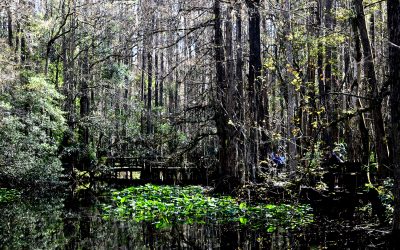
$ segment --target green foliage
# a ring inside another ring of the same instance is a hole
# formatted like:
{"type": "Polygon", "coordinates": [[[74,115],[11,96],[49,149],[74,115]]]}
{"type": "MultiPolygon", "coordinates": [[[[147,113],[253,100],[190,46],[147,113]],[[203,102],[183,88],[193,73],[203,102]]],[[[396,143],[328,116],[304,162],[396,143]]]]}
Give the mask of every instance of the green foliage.
{"type": "Polygon", "coordinates": [[[63,66],[62,62],[57,62],[59,63],[50,63],[49,66],[49,73],[48,71],[50,82],[51,82],[55,84],[61,85],[63,82],[64,81],[63,76],[63,66]]]}
{"type": "Polygon", "coordinates": [[[6,202],[10,202],[19,197],[20,195],[20,193],[16,190],[12,189],[0,188],[0,203],[6,202]]]}
{"type": "Polygon", "coordinates": [[[65,123],[59,102],[63,98],[56,90],[53,85],[49,84],[42,75],[35,75],[31,72],[23,72],[20,83],[9,87],[11,89],[0,96],[0,176],[17,181],[43,181],[53,179],[58,176],[61,170],[61,165],[57,155],[58,144],[63,134],[65,123]]]}
{"type": "Polygon", "coordinates": [[[389,178],[385,180],[384,179],[383,185],[378,187],[378,189],[379,197],[382,203],[385,207],[387,213],[386,214],[387,221],[391,222],[393,218],[394,206],[394,197],[393,192],[394,180],[390,178],[389,178]]]}
{"type": "Polygon", "coordinates": [[[121,64],[117,64],[115,63],[108,66],[104,67],[102,74],[102,77],[106,79],[112,80],[117,83],[123,82],[127,76],[128,78],[129,76],[129,69],[127,65],[121,64]]]}
{"type": "Polygon", "coordinates": [[[16,66],[13,61],[12,54],[12,50],[8,45],[5,40],[0,38],[0,48],[1,46],[0,55],[0,87],[4,88],[5,85],[9,82],[10,82],[14,81],[17,76],[16,66]]]}
{"type": "Polygon", "coordinates": [[[316,175],[320,175],[323,173],[321,168],[321,163],[323,159],[324,155],[322,148],[322,143],[321,141],[317,141],[316,143],[311,146],[313,146],[305,155],[304,160],[309,162],[309,168],[310,174],[316,175]]]}
{"type": "Polygon", "coordinates": [[[206,223],[239,223],[243,225],[247,225],[253,228],[265,228],[269,232],[274,232],[277,228],[294,229],[312,223],[313,219],[309,205],[288,205],[284,204],[280,205],[264,205],[266,204],[252,205],[246,204],[245,202],[239,203],[236,200],[229,196],[214,197],[206,196],[203,189],[198,186],[179,187],[171,186],[157,186],[148,184],[144,186],[126,188],[120,191],[113,191],[112,196],[113,204],[109,205],[103,205],[104,214],[104,218],[116,217],[125,220],[133,219],[137,222],[145,221],[154,223],[158,229],[169,226],[176,223],[184,223],[189,224],[196,223],[201,224],[206,223]]]}
{"type": "MultiPolygon", "coordinates": [[[[386,216],[386,221],[392,223],[394,208],[394,199],[393,190],[394,180],[391,178],[387,178],[379,185],[375,186],[371,183],[366,183],[365,186],[365,190],[374,189],[378,192],[378,195],[380,200],[386,211],[385,218],[386,216]]],[[[367,212],[372,215],[372,209],[368,204],[366,208],[365,206],[361,212],[367,212]]]]}

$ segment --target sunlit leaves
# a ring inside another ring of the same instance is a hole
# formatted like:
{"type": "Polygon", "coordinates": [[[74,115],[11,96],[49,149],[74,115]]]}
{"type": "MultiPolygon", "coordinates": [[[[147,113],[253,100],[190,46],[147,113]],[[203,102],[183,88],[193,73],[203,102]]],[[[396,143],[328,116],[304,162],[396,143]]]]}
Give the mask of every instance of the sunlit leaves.
{"type": "Polygon", "coordinates": [[[295,88],[296,91],[300,91],[302,84],[302,80],[298,72],[297,71],[293,71],[293,75],[294,77],[292,81],[291,82],[291,83],[295,88]]]}
{"type": "Polygon", "coordinates": [[[273,58],[269,57],[267,59],[266,57],[264,64],[264,68],[268,69],[268,70],[272,71],[276,70],[275,62],[274,62],[273,58]]]}
{"type": "Polygon", "coordinates": [[[335,19],[338,21],[343,21],[343,22],[347,21],[355,15],[354,11],[348,8],[337,8],[335,12],[334,11],[335,17],[335,19]]]}
{"type": "Polygon", "coordinates": [[[274,231],[277,227],[282,227],[290,229],[299,227],[312,222],[312,215],[309,206],[305,205],[265,205],[261,204],[255,205],[251,205],[244,202],[239,203],[233,198],[228,196],[214,197],[206,196],[202,188],[197,186],[179,187],[147,185],[145,186],[127,188],[120,191],[115,191],[112,193],[114,205],[103,205],[104,217],[116,216],[121,219],[134,220],[138,222],[145,221],[154,223],[157,228],[166,227],[174,223],[196,223],[200,224],[205,223],[237,223],[255,228],[267,228],[267,231],[274,231]]]}

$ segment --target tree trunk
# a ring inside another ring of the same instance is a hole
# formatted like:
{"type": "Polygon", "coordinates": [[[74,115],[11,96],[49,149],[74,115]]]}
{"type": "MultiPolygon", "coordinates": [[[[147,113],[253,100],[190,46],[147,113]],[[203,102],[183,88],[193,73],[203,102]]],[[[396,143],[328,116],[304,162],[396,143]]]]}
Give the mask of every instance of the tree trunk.
{"type": "Polygon", "coordinates": [[[12,17],[12,13],[10,8],[8,5],[7,10],[7,22],[8,28],[7,26],[8,32],[8,43],[11,49],[13,46],[13,34],[12,17]]]}
{"type": "MultiPolygon", "coordinates": [[[[334,71],[334,65],[331,61],[336,61],[335,47],[331,45],[326,45],[325,72],[325,78],[324,76],[325,83],[326,105],[325,109],[327,113],[328,123],[337,120],[336,111],[336,106],[335,96],[331,95],[331,92],[336,92],[336,77],[334,71]]],[[[335,22],[333,14],[332,16],[333,4],[333,0],[326,0],[325,7],[325,24],[324,24],[327,34],[331,34],[334,30],[334,24],[335,22]]],[[[328,128],[326,142],[330,150],[334,149],[335,144],[334,143],[338,141],[338,129],[336,125],[335,125],[328,128]]]]}
{"type": "Polygon", "coordinates": [[[214,7],[214,14],[215,18],[214,29],[215,35],[214,39],[216,68],[216,74],[217,88],[215,108],[216,108],[216,124],[220,141],[220,169],[219,171],[221,175],[225,174],[224,172],[228,164],[227,159],[225,143],[227,136],[224,129],[227,124],[227,121],[225,112],[223,109],[224,103],[225,75],[225,71],[223,63],[225,59],[224,57],[223,44],[223,38],[221,24],[220,4],[220,0],[215,0],[214,7]]]}
{"type": "Polygon", "coordinates": [[[238,159],[241,159],[239,166],[241,174],[241,182],[244,183],[248,178],[248,174],[246,160],[246,155],[245,136],[245,131],[244,127],[245,123],[245,101],[243,81],[243,59],[242,36],[242,27],[241,8],[241,4],[237,2],[236,9],[236,68],[235,79],[237,86],[237,115],[240,125],[240,134],[238,142],[238,159]]]}
{"type": "MultiPolygon", "coordinates": [[[[256,178],[259,166],[259,156],[261,156],[259,149],[260,139],[259,141],[260,136],[259,132],[261,131],[264,117],[264,109],[263,107],[261,87],[261,68],[262,70],[261,58],[260,14],[259,10],[260,0],[256,0],[254,1],[248,1],[249,17],[249,68],[248,85],[250,114],[251,118],[250,139],[250,155],[252,158],[252,167],[251,176],[253,180],[256,178]]],[[[264,152],[261,152],[263,156],[265,156],[264,152]]]]}
{"type": "MultiPolygon", "coordinates": [[[[325,105],[325,100],[326,96],[325,93],[325,88],[323,78],[324,78],[323,73],[324,75],[323,68],[323,45],[321,41],[319,41],[318,44],[317,65],[317,76],[318,86],[320,97],[320,105],[323,106],[325,105]]],[[[319,38],[323,36],[322,32],[322,6],[321,1],[317,1],[316,21],[317,27],[317,37],[319,38]]]]}
{"type": "Polygon", "coordinates": [[[22,28],[20,32],[21,40],[21,50],[20,59],[22,63],[25,63],[28,58],[28,51],[25,37],[24,32],[24,31],[22,28]]]}
{"type": "Polygon", "coordinates": [[[160,82],[159,87],[160,91],[159,96],[159,105],[162,106],[164,105],[164,72],[164,56],[163,52],[161,52],[160,57],[161,62],[160,63],[160,73],[159,71],[160,77],[160,82]]]}
{"type": "MultiPolygon", "coordinates": [[[[140,100],[142,101],[144,108],[146,105],[146,96],[145,91],[146,85],[145,87],[146,81],[145,79],[146,75],[146,53],[147,55],[146,48],[146,35],[143,35],[142,39],[143,39],[142,45],[141,56],[141,77],[140,96],[140,100]]],[[[143,134],[145,130],[145,124],[144,113],[144,109],[142,109],[141,112],[141,133],[143,134]]]]}
{"type": "Polygon", "coordinates": [[[20,48],[20,37],[21,29],[19,21],[17,21],[16,24],[16,28],[15,43],[15,47],[14,49],[16,57],[17,62],[20,62],[20,56],[19,58],[20,48]]]}
{"type": "Polygon", "coordinates": [[[374,132],[375,148],[377,156],[378,164],[379,165],[378,170],[380,177],[388,176],[388,171],[387,166],[389,163],[389,156],[387,148],[386,139],[382,114],[381,105],[381,99],[378,92],[378,84],[376,76],[371,47],[367,31],[363,6],[362,4],[362,0],[354,0],[354,4],[357,16],[356,17],[357,26],[359,31],[361,41],[363,49],[363,53],[364,61],[363,65],[364,69],[364,75],[367,79],[369,90],[369,96],[371,99],[370,104],[372,108],[372,113],[374,128],[374,132]]]}
{"type": "MultiPolygon", "coordinates": [[[[361,70],[362,56],[360,39],[356,21],[354,19],[352,22],[354,37],[353,36],[354,44],[354,56],[356,64],[356,82],[355,80],[356,85],[353,84],[352,89],[356,88],[357,95],[359,95],[361,84],[361,70]]],[[[361,147],[358,147],[360,150],[356,153],[361,154],[361,162],[366,165],[368,164],[369,160],[370,145],[369,133],[365,121],[364,114],[360,114],[358,118],[358,127],[360,131],[361,141],[361,147]]],[[[355,105],[359,109],[363,108],[362,107],[361,99],[357,99],[355,105]]]]}
{"type": "MultiPolygon", "coordinates": [[[[155,49],[154,54],[154,75],[155,80],[154,99],[154,106],[157,107],[159,106],[159,59],[158,55],[159,51],[155,49]]],[[[155,38],[155,42],[154,47],[157,48],[158,44],[158,36],[156,33],[154,40],[155,38]]],[[[156,29],[158,26],[157,24],[156,29]]]]}
{"type": "MultiPolygon", "coordinates": [[[[297,151],[296,136],[294,132],[296,125],[295,119],[296,99],[297,94],[295,90],[295,86],[291,83],[294,78],[294,74],[287,70],[289,76],[287,79],[285,88],[287,95],[286,101],[287,103],[287,133],[288,165],[291,175],[295,173],[297,164],[297,151]]],[[[286,24],[283,28],[283,35],[284,33],[283,42],[283,46],[285,47],[286,57],[289,64],[294,65],[294,59],[292,42],[286,38],[291,34],[292,30],[291,23],[291,4],[290,0],[284,0],[282,8],[282,17],[286,20],[286,24]]],[[[298,70],[291,66],[293,72],[298,70]]]]}
{"type": "Polygon", "coordinates": [[[400,242],[400,182],[400,122],[400,48],[398,47],[400,44],[400,2],[397,0],[387,0],[388,10],[388,21],[389,43],[389,59],[388,64],[390,68],[389,73],[389,81],[391,88],[391,93],[390,100],[391,106],[391,134],[393,142],[392,147],[393,156],[392,158],[393,162],[392,165],[394,172],[394,187],[393,191],[394,197],[393,231],[394,246],[399,246],[400,242]]]}
{"type": "Polygon", "coordinates": [[[229,114],[227,108],[227,99],[233,97],[227,96],[228,86],[224,64],[225,59],[223,43],[223,37],[221,23],[221,17],[220,0],[215,0],[213,9],[215,18],[214,29],[215,34],[214,41],[216,76],[216,86],[217,90],[215,104],[214,102],[215,110],[215,119],[220,146],[219,149],[219,158],[221,182],[217,185],[216,190],[222,192],[232,192],[239,183],[235,171],[236,162],[235,151],[235,140],[233,132],[234,127],[230,124],[229,120],[232,114],[229,114]]]}
{"type": "Polygon", "coordinates": [[[89,147],[89,131],[86,119],[87,119],[90,111],[89,94],[88,78],[89,72],[89,60],[88,56],[89,50],[87,47],[84,52],[85,54],[83,61],[82,70],[83,73],[81,81],[80,96],[80,129],[79,127],[80,134],[80,138],[82,146],[81,155],[81,162],[80,162],[82,170],[90,170],[89,147]]]}
{"type": "Polygon", "coordinates": [[[147,53],[148,74],[147,77],[148,77],[147,84],[147,134],[151,134],[152,132],[151,111],[152,113],[152,82],[153,78],[152,73],[152,55],[150,47],[149,50],[147,53]]]}
{"type": "Polygon", "coordinates": [[[370,32],[369,32],[371,43],[371,50],[373,58],[375,58],[376,54],[375,45],[376,36],[375,35],[375,12],[374,12],[372,13],[371,13],[369,21],[370,23],[370,32]]]}
{"type": "MultiPolygon", "coordinates": [[[[237,89],[235,85],[235,75],[233,49],[233,35],[232,14],[233,8],[230,4],[227,9],[226,19],[225,24],[225,38],[226,64],[226,93],[225,91],[226,110],[228,117],[228,122],[231,121],[236,125],[233,126],[238,126],[238,122],[236,118],[236,107],[237,107],[235,98],[237,89]]],[[[229,132],[235,138],[230,138],[230,145],[229,145],[231,152],[229,152],[234,160],[231,164],[231,174],[237,179],[238,175],[236,147],[237,129],[232,127],[232,125],[227,125],[230,127],[229,132]]]]}

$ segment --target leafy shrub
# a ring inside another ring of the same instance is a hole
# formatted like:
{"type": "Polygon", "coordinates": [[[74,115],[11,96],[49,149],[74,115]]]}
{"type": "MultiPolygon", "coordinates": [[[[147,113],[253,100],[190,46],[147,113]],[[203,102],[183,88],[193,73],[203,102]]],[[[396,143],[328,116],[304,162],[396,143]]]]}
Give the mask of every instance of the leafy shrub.
{"type": "Polygon", "coordinates": [[[65,123],[59,103],[62,97],[52,85],[42,76],[36,76],[29,72],[22,77],[21,83],[12,85],[10,90],[0,95],[0,177],[4,179],[11,180],[16,183],[25,182],[31,182],[52,180],[58,177],[61,171],[61,164],[57,156],[58,145],[64,130],[65,123]]]}

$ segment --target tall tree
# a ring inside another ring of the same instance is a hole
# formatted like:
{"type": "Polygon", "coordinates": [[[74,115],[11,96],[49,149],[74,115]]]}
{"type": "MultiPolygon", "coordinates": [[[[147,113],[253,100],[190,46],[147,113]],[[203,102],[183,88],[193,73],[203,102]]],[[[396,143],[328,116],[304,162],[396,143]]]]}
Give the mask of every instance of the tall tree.
{"type": "Polygon", "coordinates": [[[82,64],[82,71],[84,72],[80,81],[80,105],[79,103],[80,109],[80,125],[79,130],[80,134],[80,138],[82,145],[81,149],[82,155],[80,164],[83,170],[88,170],[90,166],[89,153],[89,130],[87,125],[86,125],[90,110],[89,89],[88,77],[89,73],[89,49],[85,48],[84,56],[82,64]]]}
{"type": "MultiPolygon", "coordinates": [[[[358,30],[356,21],[352,19],[353,34],[354,50],[354,54],[356,73],[354,84],[352,84],[351,88],[356,90],[357,95],[359,95],[362,84],[361,81],[361,69],[362,59],[361,44],[358,30]]],[[[360,132],[361,138],[361,150],[358,151],[361,152],[361,162],[364,164],[368,164],[369,158],[370,145],[369,132],[367,128],[365,117],[364,113],[360,113],[358,118],[358,127],[360,132]]],[[[355,106],[360,109],[363,108],[361,100],[358,97],[355,102],[355,106]]]]}
{"type": "Polygon", "coordinates": [[[390,98],[391,106],[391,136],[394,143],[392,145],[393,161],[392,166],[394,173],[394,190],[393,188],[394,197],[393,231],[392,231],[395,242],[394,246],[398,246],[400,242],[399,236],[400,234],[400,143],[399,145],[400,139],[400,1],[396,0],[387,0],[388,7],[387,11],[388,19],[389,45],[389,57],[388,62],[390,70],[389,71],[389,81],[391,89],[391,94],[390,98]]]}
{"type": "Polygon", "coordinates": [[[379,166],[378,170],[381,176],[387,176],[388,172],[389,156],[386,141],[387,141],[382,114],[382,99],[379,95],[378,82],[376,76],[375,68],[370,41],[368,35],[364,12],[363,1],[361,0],[354,0],[354,5],[356,13],[356,21],[360,36],[361,43],[363,48],[363,56],[364,60],[363,65],[364,71],[364,75],[368,84],[370,101],[370,105],[372,109],[372,113],[374,128],[374,136],[375,148],[379,166]]]}
{"type": "Polygon", "coordinates": [[[13,28],[12,13],[10,7],[11,6],[7,6],[7,21],[8,37],[8,43],[10,47],[13,47],[13,28]]]}
{"type": "MultiPolygon", "coordinates": [[[[328,121],[329,122],[336,120],[335,110],[335,99],[331,92],[336,92],[336,85],[335,68],[334,61],[336,61],[335,54],[335,47],[328,42],[326,46],[325,53],[325,66],[324,79],[326,99],[326,109],[328,121]]],[[[326,34],[330,34],[334,33],[334,24],[335,22],[333,13],[334,9],[334,0],[325,0],[325,26],[326,34]]],[[[326,141],[329,147],[332,148],[334,147],[334,143],[338,141],[338,131],[337,126],[331,126],[328,128],[326,141]]]]}
{"type": "Polygon", "coordinates": [[[229,192],[233,191],[239,183],[239,179],[236,171],[236,162],[235,151],[236,153],[234,126],[231,120],[233,116],[231,107],[228,107],[228,100],[233,99],[233,96],[229,96],[228,92],[229,84],[230,84],[227,75],[226,68],[224,64],[225,60],[224,47],[221,19],[221,5],[220,0],[215,0],[213,9],[214,13],[214,40],[216,83],[216,100],[214,101],[215,111],[215,119],[219,141],[219,157],[221,181],[217,188],[219,191],[229,192]]]}
{"type": "Polygon", "coordinates": [[[237,116],[240,125],[239,132],[240,135],[238,139],[238,159],[241,159],[239,165],[240,170],[241,174],[241,182],[244,183],[248,178],[248,174],[246,160],[245,130],[245,100],[244,92],[243,71],[243,55],[242,32],[242,19],[241,12],[242,6],[239,1],[236,5],[236,40],[235,42],[236,46],[236,50],[235,81],[237,85],[236,99],[237,111],[237,116]]]}
{"type": "Polygon", "coordinates": [[[250,155],[252,158],[252,178],[255,179],[259,165],[259,155],[265,155],[265,151],[260,154],[260,131],[261,131],[264,119],[264,109],[262,100],[261,83],[261,72],[262,68],[261,57],[261,37],[260,20],[261,22],[259,7],[260,9],[260,0],[255,0],[253,1],[247,1],[249,13],[249,24],[248,28],[249,36],[249,66],[248,83],[249,103],[249,107],[251,118],[250,138],[251,142],[250,147],[250,155]]]}

